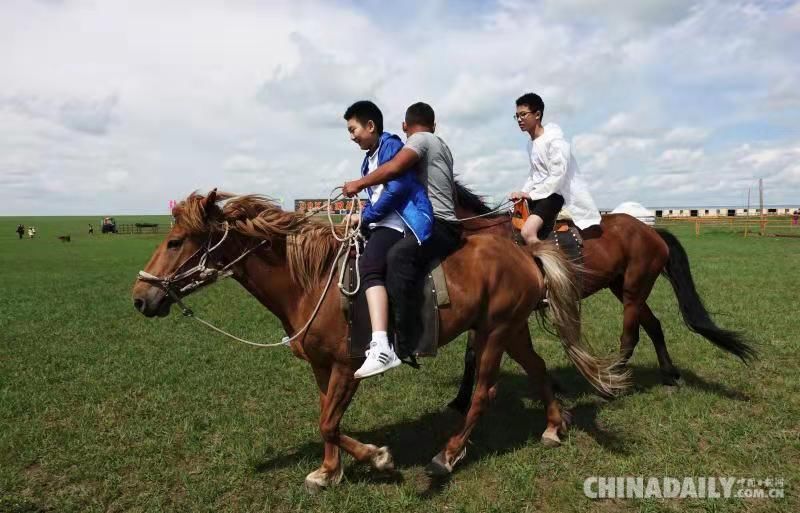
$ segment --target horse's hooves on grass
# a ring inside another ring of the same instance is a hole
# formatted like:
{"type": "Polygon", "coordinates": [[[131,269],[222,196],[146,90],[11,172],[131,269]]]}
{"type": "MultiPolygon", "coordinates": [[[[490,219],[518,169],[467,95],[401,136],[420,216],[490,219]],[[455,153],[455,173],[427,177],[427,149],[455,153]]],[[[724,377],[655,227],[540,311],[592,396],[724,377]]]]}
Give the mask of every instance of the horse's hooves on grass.
{"type": "Polygon", "coordinates": [[[325,489],[326,486],[317,481],[307,478],[305,480],[305,487],[308,493],[313,495],[318,493],[325,489]]]}
{"type": "Polygon", "coordinates": [[[387,446],[383,446],[375,449],[377,450],[371,459],[372,465],[376,470],[383,471],[390,471],[394,470],[394,464],[392,454],[387,446]]]}
{"type": "Polygon", "coordinates": [[[662,378],[662,384],[667,387],[667,391],[671,392],[676,390],[683,386],[685,383],[681,377],[666,376],[662,378]]]}
{"type": "Polygon", "coordinates": [[[560,439],[556,436],[548,433],[544,433],[541,438],[542,443],[546,448],[551,448],[560,447],[561,443],[560,439]]]}
{"type": "Polygon", "coordinates": [[[444,464],[434,459],[425,467],[425,471],[428,476],[435,477],[441,477],[450,476],[451,472],[444,464]]]}
{"type": "Polygon", "coordinates": [[[339,472],[334,476],[329,478],[325,470],[319,469],[307,475],[305,479],[305,486],[307,491],[312,494],[315,494],[328,487],[337,484],[341,481],[343,474],[343,468],[340,466],[339,472]]]}
{"type": "Polygon", "coordinates": [[[432,477],[437,477],[439,478],[449,476],[452,472],[455,465],[466,456],[466,446],[459,455],[449,464],[446,460],[444,450],[437,454],[426,467],[425,470],[426,474],[432,477]]]}

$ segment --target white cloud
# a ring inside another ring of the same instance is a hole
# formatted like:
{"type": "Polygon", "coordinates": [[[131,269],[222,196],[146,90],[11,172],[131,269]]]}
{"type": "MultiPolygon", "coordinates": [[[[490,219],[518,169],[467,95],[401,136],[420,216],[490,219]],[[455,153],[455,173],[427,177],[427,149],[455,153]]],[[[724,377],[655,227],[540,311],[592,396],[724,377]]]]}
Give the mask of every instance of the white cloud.
{"type": "Polygon", "coordinates": [[[695,169],[701,164],[704,157],[704,153],[702,149],[669,148],[663,151],[656,159],[656,163],[659,168],[668,171],[672,171],[689,172],[695,169]]]}
{"type": "Polygon", "coordinates": [[[383,108],[387,129],[397,132],[405,107],[417,100],[429,101],[437,111],[439,132],[453,149],[458,174],[478,192],[499,197],[521,185],[527,172],[524,150],[526,138],[511,119],[515,98],[526,91],[537,91],[546,99],[546,120],[561,124],[600,205],[612,206],[627,198],[649,203],[702,201],[718,203],[736,196],[759,175],[765,178],[770,202],[797,201],[799,137],[793,121],[800,112],[795,48],[800,47],[800,5],[673,1],[637,2],[542,1],[533,9],[529,2],[505,1],[456,10],[439,3],[353,4],[308,0],[269,2],[190,0],[136,2],[73,0],[61,2],[3,2],[0,6],[0,182],[12,199],[0,205],[0,214],[29,213],[164,212],[169,199],[216,186],[236,192],[257,192],[286,198],[320,196],[358,174],[362,153],[348,140],[341,115],[352,101],[371,97],[383,108]]]}
{"type": "Polygon", "coordinates": [[[711,132],[710,129],[703,127],[681,126],[672,129],[664,135],[664,142],[668,144],[685,145],[692,145],[701,144],[706,141],[711,132]]]}

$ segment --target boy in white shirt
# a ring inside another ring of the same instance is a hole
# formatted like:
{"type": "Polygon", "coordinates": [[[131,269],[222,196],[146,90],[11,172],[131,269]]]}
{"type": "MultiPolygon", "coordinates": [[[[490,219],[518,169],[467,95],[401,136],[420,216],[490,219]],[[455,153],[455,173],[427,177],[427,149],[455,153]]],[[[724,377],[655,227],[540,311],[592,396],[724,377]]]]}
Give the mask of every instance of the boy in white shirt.
{"type": "Polygon", "coordinates": [[[515,118],[521,131],[528,133],[531,139],[528,144],[530,168],[529,176],[521,191],[512,192],[509,196],[512,200],[524,199],[528,201],[531,214],[520,232],[528,245],[544,240],[553,228],[557,217],[562,207],[566,206],[569,211],[576,226],[582,230],[600,223],[600,214],[581,175],[576,161],[560,128],[552,123],[542,126],[544,104],[539,94],[527,93],[517,99],[515,118]]]}

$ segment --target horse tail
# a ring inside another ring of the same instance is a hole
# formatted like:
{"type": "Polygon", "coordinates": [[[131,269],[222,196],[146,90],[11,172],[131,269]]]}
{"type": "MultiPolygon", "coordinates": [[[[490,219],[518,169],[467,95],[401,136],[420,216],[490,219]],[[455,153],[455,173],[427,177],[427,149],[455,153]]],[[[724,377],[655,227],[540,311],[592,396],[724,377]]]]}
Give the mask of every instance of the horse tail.
{"type": "Polygon", "coordinates": [[[533,249],[534,256],[540,263],[544,273],[546,284],[549,294],[548,299],[552,320],[568,358],[591,385],[604,395],[613,396],[625,390],[630,385],[630,370],[623,370],[617,360],[605,359],[593,355],[591,349],[583,340],[581,332],[581,324],[579,303],[581,295],[577,282],[575,268],[559,250],[549,244],[538,244],[533,249]]]}
{"type": "Polygon", "coordinates": [[[747,342],[742,333],[721,328],[716,325],[710,316],[697,292],[691,273],[688,258],[685,250],[676,237],[671,233],[663,229],[655,229],[667,245],[669,249],[669,258],[662,273],[670,282],[675,293],[684,322],[690,330],[702,336],[718,347],[737,356],[745,363],[757,357],[757,353],[747,342]]]}

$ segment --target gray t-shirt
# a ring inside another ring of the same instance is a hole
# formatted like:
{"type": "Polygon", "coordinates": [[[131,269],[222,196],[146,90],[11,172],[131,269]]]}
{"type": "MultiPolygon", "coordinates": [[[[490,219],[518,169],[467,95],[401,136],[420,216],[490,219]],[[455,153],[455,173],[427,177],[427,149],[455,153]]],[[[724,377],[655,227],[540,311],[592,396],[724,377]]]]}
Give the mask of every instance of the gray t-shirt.
{"type": "Polygon", "coordinates": [[[410,136],[406,142],[405,147],[411,149],[419,156],[418,169],[418,177],[420,181],[427,189],[435,217],[450,221],[456,221],[455,208],[455,184],[453,170],[453,158],[450,150],[446,143],[438,136],[429,132],[417,132],[410,136]]]}

